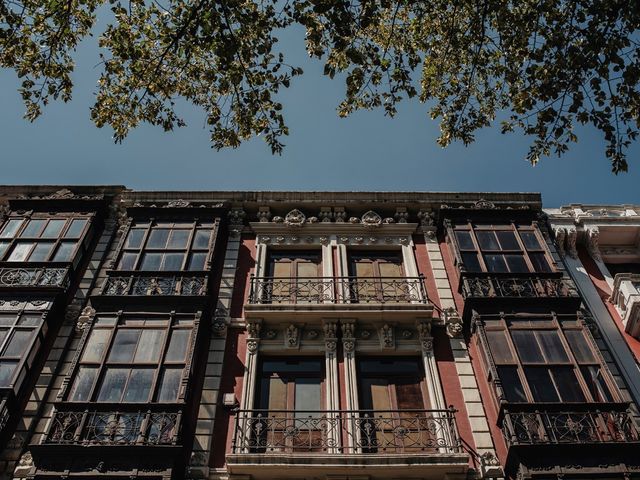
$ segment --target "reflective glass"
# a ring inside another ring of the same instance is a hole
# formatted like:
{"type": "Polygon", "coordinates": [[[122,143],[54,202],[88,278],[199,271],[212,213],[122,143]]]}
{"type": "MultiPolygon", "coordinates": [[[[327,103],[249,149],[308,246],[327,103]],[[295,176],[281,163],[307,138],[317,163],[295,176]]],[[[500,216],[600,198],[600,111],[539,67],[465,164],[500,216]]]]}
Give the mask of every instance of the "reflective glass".
{"type": "Polygon", "coordinates": [[[120,402],[122,395],[127,379],[129,373],[129,369],[117,368],[108,368],[104,377],[97,400],[101,402],[120,402]]]}
{"type": "Polygon", "coordinates": [[[124,252],[119,263],[118,269],[127,271],[129,270],[133,270],[135,265],[136,253],[124,252]]]}
{"type": "Polygon", "coordinates": [[[47,224],[41,236],[43,238],[58,238],[61,231],[67,220],[50,220],[47,224]]]}
{"type": "Polygon", "coordinates": [[[136,352],[134,360],[135,363],[155,363],[159,360],[161,351],[164,345],[164,340],[165,330],[156,330],[146,329],[142,331],[136,352]]]}
{"type": "Polygon", "coordinates": [[[47,260],[49,256],[53,243],[49,242],[38,242],[29,257],[29,262],[42,262],[47,260]]]}
{"type": "Polygon", "coordinates": [[[164,256],[164,261],[162,267],[162,271],[177,271],[182,269],[182,265],[184,257],[184,253],[166,253],[164,256]]]}
{"type": "Polygon", "coordinates": [[[480,246],[481,250],[500,250],[500,247],[493,231],[488,231],[476,230],[476,237],[480,246]]]}
{"type": "Polygon", "coordinates": [[[551,270],[550,266],[545,257],[544,253],[530,253],[529,256],[533,265],[535,272],[550,272],[551,270]]]}
{"type": "Polygon", "coordinates": [[[144,253],[141,266],[141,270],[152,271],[156,271],[160,270],[161,262],[162,262],[163,254],[159,253],[144,253]]]}
{"type": "Polygon", "coordinates": [[[599,366],[595,366],[581,366],[580,369],[594,401],[599,402],[613,402],[614,400],[603,376],[602,370],[599,366]]]}
{"type": "Polygon", "coordinates": [[[521,273],[528,272],[529,269],[522,255],[508,255],[504,255],[510,272],[517,273],[521,273]]]}
{"type": "Polygon", "coordinates": [[[69,227],[66,232],[64,236],[66,238],[79,238],[81,235],[87,222],[87,219],[75,219],[71,221],[71,222],[69,227]]]}
{"type": "Polygon", "coordinates": [[[146,230],[144,229],[131,229],[127,237],[124,248],[130,248],[135,249],[140,248],[144,234],[146,230]]]}
{"type": "Polygon", "coordinates": [[[484,256],[485,262],[487,266],[487,270],[490,272],[508,272],[507,266],[504,259],[504,256],[500,254],[485,254],[484,256]]]}
{"type": "Polygon", "coordinates": [[[146,248],[165,248],[169,234],[170,230],[166,229],[156,229],[152,229],[147,242],[146,248]]]}
{"type": "Polygon", "coordinates": [[[84,362],[99,362],[102,358],[104,352],[107,347],[111,332],[109,329],[94,329],[90,335],[81,359],[84,362]]]}
{"type": "Polygon", "coordinates": [[[195,236],[193,244],[193,248],[204,249],[208,248],[211,235],[211,230],[196,230],[195,236]]]}
{"type": "Polygon", "coordinates": [[[25,261],[31,249],[35,244],[32,242],[18,242],[14,247],[9,256],[8,261],[13,261],[20,262],[25,261]]]}
{"type": "Polygon", "coordinates": [[[23,222],[23,219],[12,219],[8,221],[0,234],[0,238],[13,238],[23,222]]]}
{"type": "Polygon", "coordinates": [[[22,237],[38,237],[44,225],[45,221],[43,220],[29,220],[27,226],[25,227],[20,235],[22,237]]]}
{"type": "Polygon", "coordinates": [[[39,326],[42,322],[42,315],[38,313],[33,314],[25,313],[20,316],[19,325],[28,326],[39,326]]]}
{"type": "Polygon", "coordinates": [[[496,363],[515,363],[515,359],[509,346],[507,341],[506,332],[501,330],[498,331],[488,330],[486,334],[493,357],[496,363]]]}
{"type": "Polygon", "coordinates": [[[518,375],[518,371],[517,367],[498,366],[497,369],[499,377],[501,381],[502,387],[508,402],[528,402],[520,379],[518,375]]]}
{"type": "Polygon", "coordinates": [[[530,389],[531,389],[534,401],[541,402],[556,402],[560,401],[557,391],[549,375],[549,372],[547,368],[533,367],[531,368],[525,368],[525,375],[530,389]]]}
{"type": "Polygon", "coordinates": [[[586,400],[572,367],[554,367],[550,370],[554,378],[556,386],[562,401],[567,402],[582,402],[586,400]]]}
{"type": "Polygon", "coordinates": [[[182,373],[182,368],[165,368],[163,370],[162,377],[160,381],[160,389],[158,395],[158,402],[173,402],[177,400],[182,373]]]}
{"type": "Polygon", "coordinates": [[[470,232],[462,230],[456,230],[455,233],[459,248],[465,250],[473,250],[475,249],[470,232]]]}
{"type": "Polygon", "coordinates": [[[588,343],[581,330],[565,330],[564,333],[574,355],[579,363],[595,363],[597,362],[593,352],[588,343]]]}
{"type": "Polygon", "coordinates": [[[13,376],[14,371],[17,365],[17,362],[11,362],[2,360],[0,363],[0,386],[5,387],[9,386],[13,376]]]}
{"type": "Polygon", "coordinates": [[[536,336],[543,351],[548,363],[567,363],[569,360],[557,330],[540,330],[536,332],[536,336]]]}
{"type": "Polygon", "coordinates": [[[10,242],[6,242],[2,241],[4,242],[0,242],[0,260],[1,260],[8,247],[10,244],[10,242]]]}
{"type": "Polygon", "coordinates": [[[520,236],[525,246],[529,250],[537,250],[542,249],[536,235],[533,231],[520,231],[520,236]]]}
{"type": "Polygon", "coordinates": [[[521,250],[520,246],[513,231],[497,231],[496,234],[498,238],[502,250],[521,250]]]}
{"type": "Polygon", "coordinates": [[[175,248],[178,249],[182,249],[186,248],[189,238],[190,230],[172,230],[168,240],[167,248],[171,249],[175,248]]]}
{"type": "Polygon", "coordinates": [[[130,375],[123,401],[126,402],[147,402],[149,399],[149,395],[153,380],[155,369],[133,369],[130,375]]]}
{"type": "Polygon", "coordinates": [[[75,242],[61,242],[59,246],[53,259],[55,261],[66,262],[71,260],[71,256],[75,246],[75,242]]]}
{"type": "Polygon", "coordinates": [[[79,370],[69,395],[69,401],[78,401],[82,402],[91,400],[89,398],[94,381],[98,371],[98,367],[87,367],[81,366],[79,370]]]}
{"type": "Polygon", "coordinates": [[[165,361],[184,361],[191,332],[191,330],[180,329],[172,332],[170,343],[165,357],[165,361]]]}
{"type": "Polygon", "coordinates": [[[123,363],[132,361],[138,339],[140,335],[140,330],[136,329],[119,329],[117,332],[109,357],[109,361],[123,363]]]}
{"type": "Polygon", "coordinates": [[[523,331],[512,331],[511,334],[519,356],[522,362],[529,363],[544,363],[544,358],[538,344],[535,339],[533,331],[521,330],[523,331]]]}
{"type": "Polygon", "coordinates": [[[321,410],[321,401],[322,397],[321,392],[321,380],[318,378],[298,378],[295,382],[294,406],[296,410],[321,410]]]}
{"type": "Polygon", "coordinates": [[[461,254],[463,263],[466,271],[473,272],[477,272],[481,271],[481,267],[478,258],[477,254],[474,252],[462,252],[461,254]]]}
{"type": "Polygon", "coordinates": [[[193,271],[200,271],[204,269],[207,253],[193,253],[190,257],[188,268],[188,270],[193,271]]]}
{"type": "Polygon", "coordinates": [[[32,336],[34,332],[33,330],[14,330],[13,334],[6,347],[2,355],[6,357],[20,357],[25,354],[30,342],[32,336]]]}

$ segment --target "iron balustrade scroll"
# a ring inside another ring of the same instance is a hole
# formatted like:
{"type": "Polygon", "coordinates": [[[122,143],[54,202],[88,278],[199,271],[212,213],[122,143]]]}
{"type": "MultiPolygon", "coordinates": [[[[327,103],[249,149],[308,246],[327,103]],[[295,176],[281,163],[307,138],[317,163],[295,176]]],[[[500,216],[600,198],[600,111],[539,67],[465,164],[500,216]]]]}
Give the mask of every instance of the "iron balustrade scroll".
{"type": "Polygon", "coordinates": [[[462,293],[465,298],[474,297],[503,297],[540,298],[555,297],[577,297],[578,295],[574,285],[572,283],[560,278],[520,277],[469,277],[465,276],[462,281],[462,293]]]}
{"type": "Polygon", "coordinates": [[[537,411],[517,412],[505,411],[502,426],[502,430],[509,446],[524,445],[553,444],[589,444],[640,442],[640,435],[629,411],[602,411],[598,410],[584,411],[537,411]]]}
{"type": "Polygon", "coordinates": [[[0,287],[47,287],[66,288],[69,284],[69,267],[42,267],[0,267],[0,287]]]}
{"type": "Polygon", "coordinates": [[[125,275],[109,275],[102,289],[102,295],[113,296],[203,296],[207,294],[208,272],[188,273],[159,272],[147,273],[137,272],[125,275]]]}
{"type": "Polygon", "coordinates": [[[344,304],[356,303],[360,304],[375,303],[428,303],[424,281],[424,275],[416,277],[305,277],[288,278],[270,277],[251,277],[250,304],[319,304],[323,303],[344,304]]]}
{"type": "Polygon", "coordinates": [[[242,410],[237,411],[232,453],[252,453],[261,454],[288,453],[352,454],[414,454],[461,453],[461,444],[457,432],[454,409],[447,410],[335,411],[242,410]]]}
{"type": "Polygon", "coordinates": [[[42,443],[47,444],[92,445],[175,445],[179,443],[179,439],[182,410],[168,411],[145,411],[88,409],[66,410],[55,411],[48,433],[42,443]]]}

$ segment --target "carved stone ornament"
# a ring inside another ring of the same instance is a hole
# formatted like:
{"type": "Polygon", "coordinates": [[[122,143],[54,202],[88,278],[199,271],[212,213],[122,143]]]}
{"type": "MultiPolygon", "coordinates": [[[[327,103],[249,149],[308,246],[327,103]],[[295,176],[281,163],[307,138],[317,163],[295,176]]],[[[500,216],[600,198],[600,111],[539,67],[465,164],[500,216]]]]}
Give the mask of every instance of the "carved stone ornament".
{"type": "Polygon", "coordinates": [[[1,205],[0,206],[0,221],[3,221],[5,217],[6,217],[9,215],[10,211],[9,205],[3,204],[1,205]]]}
{"type": "Polygon", "coordinates": [[[475,201],[474,208],[477,209],[495,209],[496,207],[494,203],[490,201],[483,199],[481,199],[476,202],[475,201]]]}
{"type": "Polygon", "coordinates": [[[21,478],[25,478],[34,466],[32,455],[30,451],[26,451],[20,458],[16,467],[14,471],[14,476],[21,478]]]}
{"type": "Polygon", "coordinates": [[[577,237],[577,230],[575,227],[567,228],[566,237],[566,250],[568,255],[572,258],[576,259],[578,256],[576,245],[577,237]]]}
{"type": "Polygon", "coordinates": [[[257,215],[258,221],[261,223],[268,223],[271,219],[272,215],[270,211],[269,207],[259,207],[259,209],[257,215]]]}
{"type": "Polygon", "coordinates": [[[378,227],[382,225],[382,217],[374,211],[370,210],[365,213],[361,218],[361,222],[365,227],[374,228],[378,227]]]}
{"type": "Polygon", "coordinates": [[[353,224],[357,224],[360,223],[360,219],[359,218],[354,216],[349,218],[349,223],[353,224]]]}
{"type": "Polygon", "coordinates": [[[328,223],[332,222],[333,214],[330,207],[321,207],[320,214],[319,212],[318,217],[322,223],[328,223]]]}
{"type": "Polygon", "coordinates": [[[228,319],[228,313],[226,308],[218,308],[215,310],[214,317],[212,323],[212,329],[214,336],[220,337],[224,337],[227,333],[228,319]]]}
{"type": "Polygon", "coordinates": [[[301,227],[306,221],[306,217],[301,211],[297,209],[292,209],[285,217],[284,222],[287,226],[294,227],[301,227]]]}
{"type": "Polygon", "coordinates": [[[394,215],[395,221],[400,224],[404,224],[408,222],[409,214],[406,208],[402,207],[398,207],[395,214],[394,215]]]}
{"type": "Polygon", "coordinates": [[[300,335],[299,329],[295,324],[290,324],[285,331],[285,346],[288,348],[298,348],[299,346],[300,335]]]}
{"type": "Polygon", "coordinates": [[[280,216],[274,216],[272,220],[273,223],[282,223],[284,222],[284,218],[280,216]]]}
{"type": "Polygon", "coordinates": [[[458,337],[462,334],[463,330],[463,323],[461,318],[457,311],[453,307],[449,307],[443,311],[444,317],[444,322],[445,320],[447,334],[452,338],[458,337]]]}
{"type": "Polygon", "coordinates": [[[422,350],[426,353],[433,351],[433,339],[431,335],[431,322],[427,321],[420,321],[416,323],[416,327],[422,350]]]}
{"type": "Polygon", "coordinates": [[[421,226],[424,227],[428,227],[435,226],[435,215],[434,213],[430,211],[420,210],[417,215],[420,221],[421,226]]]}
{"type": "Polygon", "coordinates": [[[49,195],[42,197],[44,199],[70,199],[75,197],[74,193],[68,189],[65,188],[57,191],[49,195]]]}
{"type": "Polygon", "coordinates": [[[323,324],[323,331],[325,344],[325,348],[326,352],[331,353],[335,352],[337,349],[337,337],[336,333],[337,327],[337,323],[334,321],[325,321],[323,324]]]}
{"type": "Polygon", "coordinates": [[[592,258],[596,261],[602,261],[599,246],[599,231],[598,227],[592,227],[587,230],[587,248],[592,258]]]}
{"type": "Polygon", "coordinates": [[[238,225],[242,226],[244,224],[244,220],[246,216],[246,212],[241,208],[233,208],[228,212],[229,223],[232,225],[238,225]]]}
{"type": "Polygon", "coordinates": [[[554,227],[554,234],[556,246],[559,254],[563,257],[565,256],[566,252],[565,248],[566,230],[564,227],[554,227]]]}
{"type": "Polygon", "coordinates": [[[187,207],[191,205],[190,202],[186,201],[182,199],[178,199],[169,202],[162,208],[182,208],[187,207]]]}
{"type": "Polygon", "coordinates": [[[254,353],[258,350],[260,332],[261,326],[260,322],[254,321],[248,323],[247,326],[248,337],[247,342],[247,348],[250,353],[254,353]]]}
{"type": "Polygon", "coordinates": [[[345,223],[347,215],[345,209],[342,207],[335,207],[334,210],[333,216],[335,220],[336,223],[345,223]]]}
{"type": "Polygon", "coordinates": [[[355,332],[355,321],[345,321],[341,323],[343,349],[345,353],[350,354],[354,352],[355,350],[356,341],[354,332],[355,332]]]}
{"type": "Polygon", "coordinates": [[[388,324],[384,324],[380,329],[380,339],[382,348],[389,349],[395,347],[394,334],[394,327],[388,324]]]}
{"type": "Polygon", "coordinates": [[[77,318],[77,322],[75,328],[77,332],[81,332],[90,326],[96,313],[95,309],[90,306],[86,306],[82,311],[82,312],[77,318]]]}
{"type": "Polygon", "coordinates": [[[322,245],[327,245],[329,242],[329,237],[325,236],[321,236],[320,238],[319,236],[319,240],[322,245]]]}

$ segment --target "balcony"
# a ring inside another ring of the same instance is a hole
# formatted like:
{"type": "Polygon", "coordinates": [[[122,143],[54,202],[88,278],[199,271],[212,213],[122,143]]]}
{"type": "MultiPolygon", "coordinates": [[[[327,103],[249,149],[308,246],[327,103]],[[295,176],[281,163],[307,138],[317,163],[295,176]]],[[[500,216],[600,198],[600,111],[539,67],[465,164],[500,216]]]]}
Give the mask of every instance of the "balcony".
{"type": "Polygon", "coordinates": [[[68,287],[70,282],[69,275],[70,270],[68,264],[61,264],[49,266],[28,264],[21,264],[22,266],[6,266],[6,262],[4,266],[0,267],[0,289],[14,291],[14,289],[43,290],[63,291],[68,287]]]}
{"type": "Polygon", "coordinates": [[[640,339],[640,274],[623,273],[615,275],[614,282],[613,292],[611,296],[611,302],[614,304],[621,316],[623,324],[627,333],[636,338],[640,339]]]}
{"type": "Polygon", "coordinates": [[[403,312],[431,312],[432,308],[426,294],[424,279],[422,275],[418,277],[300,277],[294,278],[252,277],[248,302],[245,306],[245,313],[250,317],[254,314],[267,319],[270,313],[277,315],[283,312],[325,313],[334,312],[385,312],[387,318],[402,316],[403,312]]]}
{"type": "Polygon", "coordinates": [[[278,478],[297,477],[303,469],[308,476],[310,467],[317,476],[356,472],[366,466],[369,478],[386,478],[420,474],[421,478],[436,478],[446,473],[466,473],[469,459],[468,454],[464,453],[456,428],[454,410],[442,410],[360,411],[305,411],[241,410],[236,413],[235,432],[231,453],[226,456],[229,473],[250,475],[254,478],[273,478],[274,473],[278,473],[278,478]]]}

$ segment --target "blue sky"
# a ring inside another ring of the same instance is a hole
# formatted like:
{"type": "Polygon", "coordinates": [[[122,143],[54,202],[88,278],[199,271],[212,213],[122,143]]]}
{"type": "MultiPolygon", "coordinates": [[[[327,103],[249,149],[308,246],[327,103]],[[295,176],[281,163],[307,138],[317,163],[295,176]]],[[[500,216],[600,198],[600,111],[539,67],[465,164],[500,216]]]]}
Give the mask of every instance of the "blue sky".
{"type": "Polygon", "coordinates": [[[290,133],[283,156],[272,156],[268,147],[260,138],[250,141],[236,150],[211,150],[203,113],[188,107],[182,110],[189,126],[167,134],[158,128],[145,126],[135,131],[121,144],[114,145],[109,128],[97,129],[88,117],[99,72],[95,38],[82,43],[77,55],[76,87],[72,103],[50,105],[33,125],[22,119],[24,107],[17,92],[18,81],[12,71],[0,70],[0,134],[3,170],[0,184],[122,184],[131,188],[151,190],[228,190],[243,189],[266,190],[408,190],[431,191],[542,191],[544,206],[551,207],[573,203],[639,203],[640,147],[636,144],[629,153],[630,173],[614,177],[604,154],[603,143],[597,131],[580,132],[581,142],[561,158],[544,158],[534,168],[524,160],[529,140],[519,134],[501,135],[497,129],[485,129],[477,134],[477,142],[468,147],[456,143],[444,150],[436,144],[438,124],[429,118],[426,106],[416,102],[404,103],[395,119],[385,118],[381,111],[359,112],[346,119],[337,118],[335,108],[342,96],[343,83],[322,76],[322,63],[307,60],[300,36],[295,31],[283,38],[282,44],[291,62],[303,67],[305,75],[296,79],[282,97],[290,133]]]}

